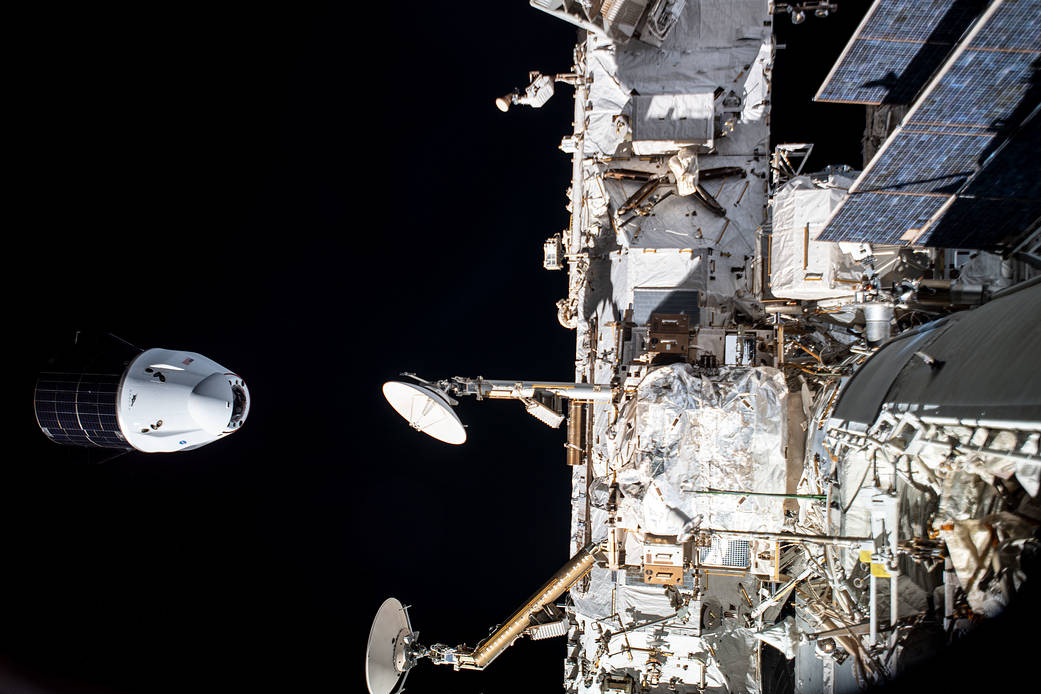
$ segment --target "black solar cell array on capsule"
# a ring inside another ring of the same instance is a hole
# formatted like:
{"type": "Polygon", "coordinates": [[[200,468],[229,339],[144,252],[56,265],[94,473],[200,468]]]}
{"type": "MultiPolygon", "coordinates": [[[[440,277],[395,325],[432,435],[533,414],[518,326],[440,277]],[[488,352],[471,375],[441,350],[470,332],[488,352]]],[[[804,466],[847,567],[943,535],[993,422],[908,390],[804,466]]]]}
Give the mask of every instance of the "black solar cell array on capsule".
{"type": "Polygon", "coordinates": [[[117,415],[118,395],[121,374],[67,373],[41,373],[34,392],[34,404],[37,421],[46,435],[56,442],[91,447],[131,449],[120,432],[117,415]]]}

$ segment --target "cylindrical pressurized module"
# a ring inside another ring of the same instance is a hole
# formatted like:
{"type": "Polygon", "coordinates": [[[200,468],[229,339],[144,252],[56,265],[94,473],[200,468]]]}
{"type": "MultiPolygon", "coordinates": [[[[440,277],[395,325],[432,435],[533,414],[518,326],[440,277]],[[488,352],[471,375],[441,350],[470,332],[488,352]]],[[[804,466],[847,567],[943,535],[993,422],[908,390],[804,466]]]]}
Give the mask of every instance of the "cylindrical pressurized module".
{"type": "Polygon", "coordinates": [[[34,394],[35,414],[41,430],[54,442],[91,447],[133,449],[144,452],[173,452],[198,448],[237,431],[245,421],[250,407],[249,392],[242,378],[209,358],[192,352],[155,348],[141,351],[117,368],[83,367],[73,370],[40,373],[34,394]]]}

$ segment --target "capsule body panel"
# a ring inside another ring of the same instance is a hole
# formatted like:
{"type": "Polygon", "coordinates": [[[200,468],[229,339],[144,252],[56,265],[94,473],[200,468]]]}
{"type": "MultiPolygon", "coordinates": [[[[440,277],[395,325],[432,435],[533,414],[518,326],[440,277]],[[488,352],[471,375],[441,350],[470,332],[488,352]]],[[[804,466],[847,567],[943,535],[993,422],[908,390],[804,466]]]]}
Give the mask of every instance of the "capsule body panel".
{"type": "Polygon", "coordinates": [[[56,443],[95,447],[131,449],[152,453],[182,451],[200,447],[237,431],[247,418],[250,404],[249,392],[242,378],[211,359],[194,352],[154,348],[139,352],[120,369],[84,369],[73,371],[40,373],[34,396],[34,404],[38,423],[44,433],[56,443]]]}
{"type": "Polygon", "coordinates": [[[118,412],[121,429],[125,438],[135,449],[145,452],[170,452],[195,448],[214,441],[238,430],[248,415],[249,393],[242,378],[211,359],[197,353],[154,348],[146,350],[129,364],[120,389],[118,412]]]}

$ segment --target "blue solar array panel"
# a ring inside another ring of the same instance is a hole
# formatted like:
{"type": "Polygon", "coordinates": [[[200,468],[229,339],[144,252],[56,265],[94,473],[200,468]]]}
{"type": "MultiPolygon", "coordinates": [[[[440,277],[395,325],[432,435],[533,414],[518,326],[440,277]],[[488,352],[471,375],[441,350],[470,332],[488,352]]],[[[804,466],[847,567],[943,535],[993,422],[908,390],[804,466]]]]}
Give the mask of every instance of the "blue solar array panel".
{"type": "Polygon", "coordinates": [[[120,375],[101,374],[45,373],[39,377],[34,395],[34,405],[38,423],[46,435],[58,443],[109,448],[130,448],[120,431],[117,414],[117,403],[120,375]]]}
{"type": "Polygon", "coordinates": [[[1041,114],[1037,114],[1017,131],[1006,145],[997,150],[988,160],[983,170],[960,191],[956,200],[939,221],[933,225],[919,243],[944,247],[985,247],[995,240],[1017,236],[1019,231],[1027,228],[1041,216],[1041,173],[1036,160],[1041,148],[1041,114]]]}
{"type": "Polygon", "coordinates": [[[832,241],[861,241],[875,243],[899,244],[904,233],[911,228],[920,228],[939,211],[946,199],[943,195],[906,195],[877,192],[866,192],[849,196],[835,213],[818,239],[832,241]],[[830,237],[824,239],[824,234],[830,233],[830,237]]]}
{"type": "Polygon", "coordinates": [[[940,77],[929,87],[851,189],[851,195],[830,221],[818,239],[898,243],[909,229],[921,229],[923,211],[952,203],[915,243],[926,245],[981,247],[995,245],[1025,229],[1041,211],[1037,180],[1041,179],[1041,169],[1036,154],[1038,119],[1031,116],[1041,100],[1041,83],[1038,66],[1041,61],[1041,0],[1006,0],[982,18],[980,26],[963,51],[941,69],[940,77]]]}
{"type": "Polygon", "coordinates": [[[923,245],[950,248],[985,248],[993,245],[996,239],[1014,237],[1041,216],[1041,206],[1037,201],[1001,200],[981,198],[958,197],[942,217],[917,243],[923,245]]]}
{"type": "Polygon", "coordinates": [[[986,5],[984,0],[877,0],[815,97],[818,101],[871,104],[896,103],[910,103],[951,50],[957,41],[986,5]]]}
{"type": "Polygon", "coordinates": [[[968,130],[956,133],[928,128],[916,129],[905,128],[892,138],[886,149],[872,164],[857,183],[856,190],[861,193],[881,190],[908,193],[955,193],[976,170],[978,153],[991,142],[995,134],[982,130],[968,130]]]}
{"type": "Polygon", "coordinates": [[[856,39],[835,71],[815,97],[815,101],[849,103],[883,104],[892,87],[896,86],[900,75],[904,73],[920,49],[918,44],[896,43],[878,39],[856,39]]]}
{"type": "Polygon", "coordinates": [[[940,83],[926,95],[907,121],[908,125],[931,127],[940,124],[952,127],[964,126],[994,130],[1022,99],[1031,87],[1032,63],[1038,56],[1030,52],[977,50],[971,46],[954,61],[940,83]]]}
{"type": "Polygon", "coordinates": [[[1041,46],[1041,31],[1038,31],[1039,14],[1041,7],[1036,0],[1004,0],[1001,7],[988,21],[985,28],[973,39],[972,46],[983,49],[1012,50],[1038,50],[1041,46]]]}

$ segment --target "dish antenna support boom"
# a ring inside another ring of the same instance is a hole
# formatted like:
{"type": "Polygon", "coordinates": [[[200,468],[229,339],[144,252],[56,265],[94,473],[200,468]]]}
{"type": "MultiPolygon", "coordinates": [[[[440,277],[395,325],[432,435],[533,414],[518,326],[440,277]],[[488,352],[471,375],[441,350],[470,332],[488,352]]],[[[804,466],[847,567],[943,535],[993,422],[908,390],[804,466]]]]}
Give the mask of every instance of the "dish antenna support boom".
{"type": "Polygon", "coordinates": [[[542,381],[493,380],[481,378],[455,377],[434,382],[424,380],[410,373],[403,374],[420,383],[416,384],[400,381],[389,381],[383,385],[383,392],[390,405],[415,429],[447,443],[460,444],[466,441],[466,429],[452,408],[457,402],[453,396],[473,396],[479,399],[512,399],[522,401],[527,412],[552,427],[558,427],[566,417],[544,401],[553,397],[588,402],[611,402],[615,393],[610,385],[600,384],[542,381]]]}
{"type": "Polygon", "coordinates": [[[428,648],[420,645],[408,619],[407,609],[396,598],[388,598],[380,607],[371,627],[366,656],[366,678],[370,694],[389,694],[399,692],[409,670],[423,657],[439,665],[450,665],[456,670],[463,669],[482,670],[519,638],[526,635],[534,639],[565,635],[567,631],[567,618],[553,603],[588,572],[597,561],[598,543],[590,543],[570,559],[498,628],[474,648],[463,645],[453,647],[437,643],[428,648]]]}

